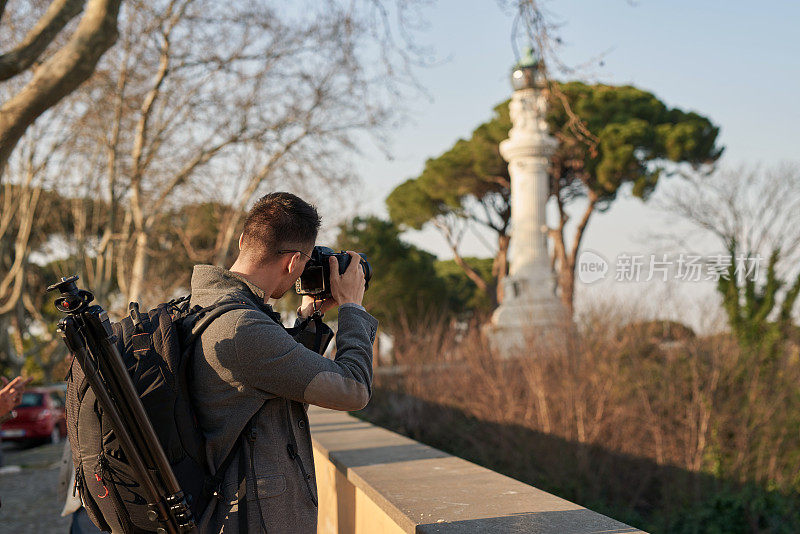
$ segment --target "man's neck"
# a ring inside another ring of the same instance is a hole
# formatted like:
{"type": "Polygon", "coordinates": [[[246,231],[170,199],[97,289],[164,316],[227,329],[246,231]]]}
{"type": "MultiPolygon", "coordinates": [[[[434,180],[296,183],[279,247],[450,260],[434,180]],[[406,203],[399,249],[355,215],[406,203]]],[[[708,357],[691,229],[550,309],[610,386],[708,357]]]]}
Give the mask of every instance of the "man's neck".
{"type": "Polygon", "coordinates": [[[259,269],[247,263],[237,259],[234,264],[230,267],[229,271],[243,278],[252,284],[264,291],[264,302],[267,303],[276,288],[276,277],[270,275],[269,271],[263,268],[259,269]]]}

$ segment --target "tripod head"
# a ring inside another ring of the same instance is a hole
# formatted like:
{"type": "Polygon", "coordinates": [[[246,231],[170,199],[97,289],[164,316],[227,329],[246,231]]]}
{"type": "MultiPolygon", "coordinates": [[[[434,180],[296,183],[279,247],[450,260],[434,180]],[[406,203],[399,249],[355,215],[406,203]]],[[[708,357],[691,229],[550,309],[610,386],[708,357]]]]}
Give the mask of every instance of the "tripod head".
{"type": "Polygon", "coordinates": [[[87,290],[79,289],[75,283],[79,278],[77,274],[70,277],[62,277],[60,281],[48,287],[47,291],[54,291],[58,290],[61,294],[60,298],[55,299],[55,307],[62,312],[75,315],[83,312],[94,299],[94,295],[87,290]]]}

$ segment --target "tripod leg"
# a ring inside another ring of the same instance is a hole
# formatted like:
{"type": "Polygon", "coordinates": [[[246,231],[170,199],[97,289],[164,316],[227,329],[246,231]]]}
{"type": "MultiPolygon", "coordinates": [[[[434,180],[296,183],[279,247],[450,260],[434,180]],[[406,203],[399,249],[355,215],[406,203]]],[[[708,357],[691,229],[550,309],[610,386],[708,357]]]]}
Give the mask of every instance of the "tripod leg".
{"type": "Polygon", "coordinates": [[[106,312],[96,313],[91,309],[82,314],[85,326],[84,334],[90,351],[100,356],[101,371],[114,392],[126,417],[132,424],[132,438],[140,445],[147,464],[154,468],[160,487],[166,491],[165,501],[180,532],[191,530],[194,521],[184,495],[142,404],[124,363],[112,339],[113,334],[106,312]]]}

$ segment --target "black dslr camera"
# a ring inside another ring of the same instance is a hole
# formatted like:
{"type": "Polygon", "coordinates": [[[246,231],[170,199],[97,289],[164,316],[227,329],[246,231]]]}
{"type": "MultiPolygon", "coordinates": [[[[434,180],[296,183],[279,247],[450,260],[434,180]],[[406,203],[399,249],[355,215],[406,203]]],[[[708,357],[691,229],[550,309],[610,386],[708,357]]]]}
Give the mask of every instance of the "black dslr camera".
{"type": "MultiPolygon", "coordinates": [[[[330,257],[334,257],[338,260],[339,274],[343,274],[350,264],[351,257],[346,251],[336,252],[331,248],[320,246],[315,246],[303,272],[296,282],[296,292],[300,295],[310,295],[319,300],[323,300],[331,297],[330,274],[330,257]]],[[[367,287],[372,274],[370,264],[366,261],[366,254],[361,254],[361,263],[367,287]]]]}

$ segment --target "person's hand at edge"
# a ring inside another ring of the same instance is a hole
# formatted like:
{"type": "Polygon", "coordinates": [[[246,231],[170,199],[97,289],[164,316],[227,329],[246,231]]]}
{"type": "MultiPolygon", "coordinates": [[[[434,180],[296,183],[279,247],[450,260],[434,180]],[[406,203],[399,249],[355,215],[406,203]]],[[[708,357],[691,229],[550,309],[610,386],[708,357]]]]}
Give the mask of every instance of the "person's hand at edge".
{"type": "Polygon", "coordinates": [[[332,297],[339,306],[348,303],[352,303],[358,305],[362,305],[366,282],[361,262],[362,258],[359,254],[353,251],[347,251],[351,258],[350,264],[344,274],[339,275],[338,260],[334,257],[330,257],[330,277],[332,297]]]}
{"type": "Polygon", "coordinates": [[[31,382],[32,378],[25,378],[18,376],[9,382],[5,377],[0,377],[4,386],[0,391],[0,417],[10,412],[13,408],[19,404],[26,385],[31,382]]]}

